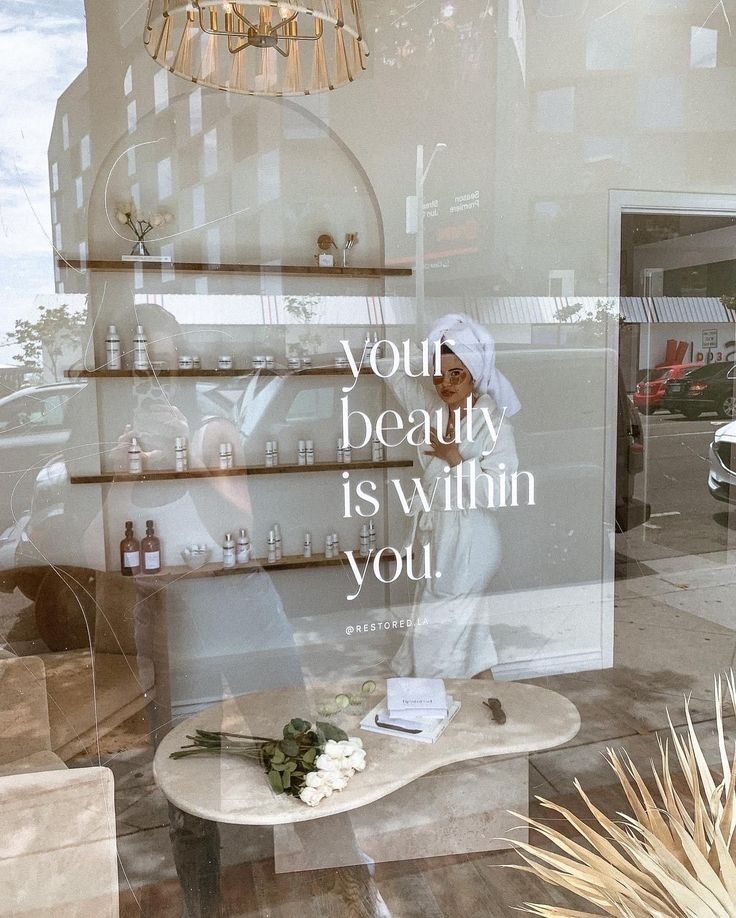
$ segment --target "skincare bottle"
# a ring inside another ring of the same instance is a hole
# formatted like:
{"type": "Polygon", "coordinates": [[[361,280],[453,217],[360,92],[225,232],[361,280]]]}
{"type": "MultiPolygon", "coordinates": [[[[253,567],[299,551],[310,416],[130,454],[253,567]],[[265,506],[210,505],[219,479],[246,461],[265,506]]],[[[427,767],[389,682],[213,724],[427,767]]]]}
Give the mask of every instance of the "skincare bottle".
{"type": "Polygon", "coordinates": [[[366,333],[362,356],[362,365],[367,367],[370,363],[370,359],[372,350],[372,345],[370,335],[366,333]]]}
{"type": "Polygon", "coordinates": [[[302,363],[304,367],[311,367],[312,365],[312,358],[310,355],[306,355],[302,357],[302,363]]]}
{"type": "Polygon", "coordinates": [[[236,545],[231,533],[227,533],[223,542],[223,568],[228,569],[234,568],[236,565],[236,545]]]}
{"type": "Polygon", "coordinates": [[[279,453],[278,440],[274,440],[272,443],[273,467],[277,467],[279,464],[279,453]]]}
{"type": "Polygon", "coordinates": [[[275,545],[276,561],[281,560],[283,556],[282,551],[282,539],[281,532],[279,524],[274,524],[273,530],[275,538],[275,545]]]}
{"type": "Polygon", "coordinates": [[[340,437],[337,441],[336,456],[336,460],[338,464],[344,464],[344,452],[343,441],[340,437]]]}
{"type": "Polygon", "coordinates": [[[338,557],[340,553],[340,545],[339,536],[336,532],[332,534],[332,539],[333,557],[338,557]]]}
{"type": "Polygon", "coordinates": [[[251,559],[251,543],[246,529],[241,528],[238,537],[236,547],[236,560],[238,565],[246,565],[251,559]]]}
{"type": "Polygon", "coordinates": [[[385,457],[383,445],[380,440],[377,434],[374,434],[371,441],[372,455],[372,462],[380,462],[384,461],[385,457]]]}
{"type": "Polygon", "coordinates": [[[303,440],[298,440],[298,466],[306,466],[307,462],[306,442],[303,440]]]}
{"type": "Polygon", "coordinates": [[[360,531],[360,553],[361,557],[368,557],[370,554],[370,537],[368,524],[363,524],[360,531]]]}
{"type": "Polygon", "coordinates": [[[122,368],[121,353],[121,340],[115,325],[109,325],[105,341],[106,357],[105,369],[109,370],[118,370],[122,368]]]}
{"type": "Polygon", "coordinates": [[[231,443],[221,443],[219,449],[219,466],[221,470],[233,469],[233,449],[231,443]]]}
{"type": "Polygon", "coordinates": [[[276,540],[274,530],[270,530],[268,538],[268,552],[267,559],[269,563],[273,563],[277,560],[276,553],[276,540]]]}
{"type": "Polygon", "coordinates": [[[201,369],[201,357],[198,355],[192,355],[192,369],[201,369]]]}
{"type": "Polygon", "coordinates": [[[133,370],[147,370],[149,367],[149,361],[147,348],[148,346],[148,340],[142,325],[136,327],[133,343],[133,370]]]}
{"type": "Polygon", "coordinates": [[[129,472],[132,474],[140,474],[142,471],[142,452],[139,444],[137,438],[133,437],[131,440],[128,450],[128,462],[129,472]]]}
{"type": "Polygon", "coordinates": [[[342,460],[344,464],[350,464],[352,461],[352,449],[350,445],[343,445],[342,452],[343,459],[342,460]]]}
{"type": "Polygon", "coordinates": [[[312,558],[312,539],[311,534],[307,532],[304,537],[304,543],[303,554],[304,558],[312,558]]]}
{"type": "Polygon", "coordinates": [[[368,525],[369,527],[369,550],[374,553],[377,549],[377,535],[374,522],[371,520],[368,525]]]}
{"type": "Polygon", "coordinates": [[[265,465],[268,469],[274,466],[273,448],[272,441],[267,441],[266,445],[265,458],[265,465]]]}
{"type": "Polygon", "coordinates": [[[161,562],[160,539],[155,535],[154,528],[154,524],[152,520],[146,520],[146,536],[141,542],[141,554],[143,573],[152,574],[161,572],[161,562]]]}
{"type": "Polygon", "coordinates": [[[186,472],[188,469],[188,450],[187,439],[184,437],[177,437],[175,441],[175,472],[186,472]]]}
{"type": "Polygon", "coordinates": [[[306,464],[310,466],[315,464],[314,444],[312,440],[306,440],[306,464]]]}
{"type": "Polygon", "coordinates": [[[141,570],[140,544],[134,535],[133,525],[133,521],[126,521],[125,526],[125,536],[120,545],[121,571],[122,575],[127,576],[132,576],[140,574],[141,570]]]}
{"type": "Polygon", "coordinates": [[[383,356],[383,348],[380,342],[379,343],[378,333],[374,331],[372,344],[376,359],[381,359],[383,356]]]}
{"type": "Polygon", "coordinates": [[[334,558],[333,549],[332,534],[326,536],[325,543],[325,559],[330,560],[334,558]]]}
{"type": "Polygon", "coordinates": [[[266,355],[265,364],[265,368],[271,370],[275,369],[275,359],[273,355],[266,355]]]}

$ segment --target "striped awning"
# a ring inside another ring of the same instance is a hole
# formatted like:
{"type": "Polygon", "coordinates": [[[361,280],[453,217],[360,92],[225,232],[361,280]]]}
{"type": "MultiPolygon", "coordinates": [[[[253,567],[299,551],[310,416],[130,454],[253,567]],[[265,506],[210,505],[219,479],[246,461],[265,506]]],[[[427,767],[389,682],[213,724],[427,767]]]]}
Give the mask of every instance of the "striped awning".
{"type": "Polygon", "coordinates": [[[619,302],[622,315],[626,322],[643,324],[654,323],[736,323],[736,310],[727,309],[718,297],[622,297],[619,302]]]}

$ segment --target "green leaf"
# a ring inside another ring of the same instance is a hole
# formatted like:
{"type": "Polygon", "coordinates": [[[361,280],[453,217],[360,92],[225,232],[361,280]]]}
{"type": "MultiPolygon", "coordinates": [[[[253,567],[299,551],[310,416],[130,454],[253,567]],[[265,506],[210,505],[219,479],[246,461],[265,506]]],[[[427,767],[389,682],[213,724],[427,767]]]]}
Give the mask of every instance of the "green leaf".
{"type": "Polygon", "coordinates": [[[303,762],[308,765],[312,765],[314,762],[318,754],[318,749],[313,746],[301,757],[303,762]]]}
{"type": "Polygon", "coordinates": [[[286,790],[290,789],[291,785],[291,773],[287,770],[282,776],[283,788],[286,790]]]}
{"type": "Polygon", "coordinates": [[[294,772],[297,768],[297,763],[292,760],[287,762],[283,767],[285,773],[289,773],[290,774],[294,772]]]}
{"type": "Polygon", "coordinates": [[[324,736],[325,740],[341,741],[348,739],[348,735],[341,729],[331,724],[322,722],[318,722],[316,725],[324,736]]]}
{"type": "Polygon", "coordinates": [[[303,719],[299,718],[295,718],[290,721],[290,725],[296,733],[302,733],[310,729],[311,724],[303,719]]]}
{"type": "Polygon", "coordinates": [[[272,769],[268,774],[268,778],[272,788],[276,794],[282,794],[284,791],[284,786],[282,782],[282,778],[278,771],[272,769]]]}
{"type": "Polygon", "coordinates": [[[277,764],[284,763],[285,759],[283,748],[280,744],[274,751],[271,757],[272,763],[277,764]]]}
{"type": "Polygon", "coordinates": [[[288,738],[281,741],[279,745],[282,755],[291,756],[295,756],[299,755],[299,744],[293,739],[288,739],[288,738]]]}

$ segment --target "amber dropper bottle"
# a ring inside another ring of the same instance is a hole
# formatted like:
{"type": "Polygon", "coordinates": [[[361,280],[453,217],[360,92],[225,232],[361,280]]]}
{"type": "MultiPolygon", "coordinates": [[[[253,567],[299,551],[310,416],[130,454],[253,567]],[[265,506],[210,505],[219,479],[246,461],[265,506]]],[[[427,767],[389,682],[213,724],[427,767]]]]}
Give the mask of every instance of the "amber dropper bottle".
{"type": "Polygon", "coordinates": [[[124,576],[132,576],[140,574],[141,570],[141,563],[140,542],[134,537],[133,525],[133,521],[126,521],[125,526],[125,536],[120,545],[121,571],[124,576]]]}
{"type": "Polygon", "coordinates": [[[154,532],[154,524],[151,519],[146,522],[146,535],[141,542],[141,556],[143,569],[143,573],[150,574],[159,573],[161,570],[161,550],[160,541],[154,532]]]}

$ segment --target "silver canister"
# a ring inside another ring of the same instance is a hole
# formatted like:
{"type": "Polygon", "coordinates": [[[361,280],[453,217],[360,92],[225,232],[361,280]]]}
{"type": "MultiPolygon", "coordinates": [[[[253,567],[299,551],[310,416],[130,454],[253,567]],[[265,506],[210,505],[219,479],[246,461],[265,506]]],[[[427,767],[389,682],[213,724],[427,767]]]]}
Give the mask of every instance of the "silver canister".
{"type": "Polygon", "coordinates": [[[218,359],[218,369],[223,370],[229,370],[233,368],[233,355],[221,355],[218,359]]]}
{"type": "Polygon", "coordinates": [[[178,368],[181,370],[190,370],[194,368],[194,361],[192,356],[186,355],[182,355],[178,357],[178,368]]]}

